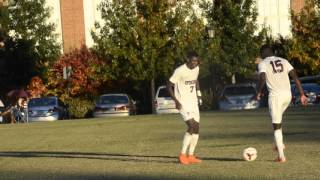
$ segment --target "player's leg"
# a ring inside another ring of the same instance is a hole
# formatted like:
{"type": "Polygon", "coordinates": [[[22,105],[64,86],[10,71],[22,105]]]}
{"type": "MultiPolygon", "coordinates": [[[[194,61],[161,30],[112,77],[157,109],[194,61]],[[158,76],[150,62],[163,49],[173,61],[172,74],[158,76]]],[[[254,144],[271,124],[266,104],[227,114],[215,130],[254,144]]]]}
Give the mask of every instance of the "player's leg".
{"type": "Polygon", "coordinates": [[[189,150],[188,159],[189,157],[189,162],[194,163],[200,163],[201,161],[202,160],[198,159],[194,156],[194,152],[198,142],[199,136],[199,119],[200,121],[199,111],[197,107],[195,107],[193,112],[192,113],[193,118],[190,122],[192,123],[192,127],[193,131],[192,137],[189,150]]]}
{"type": "Polygon", "coordinates": [[[201,160],[195,157],[194,152],[198,142],[199,136],[199,123],[194,120],[191,120],[191,121],[193,124],[194,134],[193,132],[192,137],[189,150],[188,157],[190,163],[200,163],[201,161],[201,160]]]}
{"type": "Polygon", "coordinates": [[[277,148],[276,148],[278,152],[278,156],[276,160],[278,162],[285,162],[286,160],[284,153],[283,135],[282,130],[282,124],[280,123],[273,123],[274,132],[275,142],[277,148]]]}
{"type": "Polygon", "coordinates": [[[180,113],[187,126],[187,130],[184,135],[181,152],[179,158],[180,163],[185,164],[189,164],[188,158],[187,155],[187,151],[190,146],[191,140],[192,140],[193,128],[191,121],[190,121],[191,119],[188,112],[186,112],[183,108],[182,110],[181,108],[180,113]]]}
{"type": "Polygon", "coordinates": [[[289,105],[291,101],[291,95],[282,95],[278,101],[279,105],[280,105],[279,110],[280,110],[278,119],[278,123],[274,123],[273,126],[274,130],[274,134],[276,141],[280,144],[277,144],[277,148],[276,148],[279,154],[278,158],[276,160],[279,162],[285,162],[286,160],[284,153],[285,146],[283,142],[282,122],[283,114],[289,105]]]}
{"type": "Polygon", "coordinates": [[[273,127],[274,131],[274,137],[276,148],[278,152],[278,156],[277,161],[285,161],[284,150],[283,152],[284,146],[283,142],[282,125],[282,114],[283,112],[281,98],[276,96],[272,96],[274,97],[269,97],[269,107],[270,113],[272,120],[273,127]]]}

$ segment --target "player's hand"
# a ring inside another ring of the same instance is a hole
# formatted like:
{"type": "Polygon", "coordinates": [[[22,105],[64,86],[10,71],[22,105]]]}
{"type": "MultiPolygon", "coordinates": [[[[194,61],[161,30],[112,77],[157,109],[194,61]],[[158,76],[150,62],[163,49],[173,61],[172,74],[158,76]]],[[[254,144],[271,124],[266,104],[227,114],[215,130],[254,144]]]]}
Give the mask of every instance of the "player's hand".
{"type": "Polygon", "coordinates": [[[181,103],[180,102],[176,100],[175,102],[176,106],[176,109],[180,110],[182,107],[181,103]]]}
{"type": "Polygon", "coordinates": [[[303,96],[300,96],[300,100],[302,105],[305,106],[307,105],[308,101],[307,97],[305,95],[301,95],[303,96]]]}
{"type": "Polygon", "coordinates": [[[198,95],[198,102],[201,107],[203,104],[203,102],[201,96],[199,97],[198,95]]]}
{"type": "Polygon", "coordinates": [[[261,99],[261,93],[257,93],[254,97],[253,95],[253,99],[260,101],[261,99]]]}

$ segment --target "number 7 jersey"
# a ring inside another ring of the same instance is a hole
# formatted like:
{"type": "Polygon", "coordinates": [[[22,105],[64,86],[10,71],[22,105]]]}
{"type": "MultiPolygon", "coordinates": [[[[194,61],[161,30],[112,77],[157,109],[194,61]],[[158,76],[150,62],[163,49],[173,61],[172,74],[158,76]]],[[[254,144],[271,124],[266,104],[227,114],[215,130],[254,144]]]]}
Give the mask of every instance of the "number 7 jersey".
{"type": "Polygon", "coordinates": [[[291,94],[291,90],[289,76],[288,77],[289,72],[293,69],[292,65],[285,59],[279,57],[273,56],[271,56],[264,59],[258,64],[259,74],[265,72],[266,74],[266,81],[269,92],[269,96],[274,96],[286,94],[291,94]]]}
{"type": "Polygon", "coordinates": [[[176,69],[170,79],[168,80],[174,84],[174,90],[175,96],[177,99],[181,104],[183,108],[187,109],[192,108],[196,105],[198,105],[198,100],[196,92],[196,88],[197,80],[199,72],[199,66],[198,66],[193,69],[189,69],[186,64],[183,64],[176,69]]]}

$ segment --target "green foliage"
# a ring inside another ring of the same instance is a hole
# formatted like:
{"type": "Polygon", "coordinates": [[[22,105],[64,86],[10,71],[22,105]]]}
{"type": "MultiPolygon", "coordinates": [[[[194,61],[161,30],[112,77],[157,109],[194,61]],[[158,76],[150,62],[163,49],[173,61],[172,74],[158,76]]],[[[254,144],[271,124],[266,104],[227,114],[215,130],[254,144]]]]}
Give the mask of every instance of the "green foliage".
{"type": "Polygon", "coordinates": [[[292,28],[293,40],[291,49],[289,52],[288,58],[293,61],[296,66],[300,67],[296,69],[300,74],[307,75],[315,75],[320,73],[320,8],[319,10],[320,5],[319,1],[311,0],[307,0],[304,8],[300,12],[296,14],[292,11],[292,28]]]}
{"type": "Polygon", "coordinates": [[[149,80],[170,74],[176,61],[183,61],[183,54],[186,49],[191,48],[196,48],[198,44],[197,39],[201,33],[203,28],[202,22],[197,18],[191,9],[193,2],[190,0],[184,0],[177,3],[170,4],[168,0],[148,1],[131,1],[105,0],[101,3],[100,8],[104,22],[103,26],[96,24],[97,31],[93,34],[93,38],[96,44],[94,48],[101,56],[105,57],[107,63],[111,69],[112,74],[114,78],[126,78],[136,80],[149,80]]]}
{"type": "Polygon", "coordinates": [[[215,71],[223,72],[218,77],[217,81],[224,81],[223,78],[226,77],[228,78],[227,82],[230,82],[231,76],[235,74],[246,76],[252,75],[255,69],[255,59],[258,55],[258,50],[262,43],[264,30],[257,34],[257,25],[256,21],[257,17],[257,10],[255,6],[255,1],[251,0],[240,1],[230,0],[220,1],[216,0],[212,2],[205,2],[201,4],[201,8],[203,9],[204,13],[208,20],[208,25],[209,29],[213,29],[215,34],[214,38],[208,38],[208,52],[206,62],[209,67],[209,71],[212,75],[216,75],[215,71]]]}
{"type": "Polygon", "coordinates": [[[0,16],[0,21],[7,32],[11,36],[15,39],[23,39],[32,43],[32,50],[35,54],[37,69],[38,73],[43,74],[47,69],[53,60],[55,60],[60,54],[60,46],[56,40],[57,36],[58,35],[54,34],[55,26],[53,23],[48,23],[49,18],[51,9],[44,6],[46,0],[15,0],[10,2],[8,9],[5,10],[4,14],[8,13],[6,18],[6,16],[0,16]]]}
{"type": "Polygon", "coordinates": [[[71,118],[83,118],[87,117],[91,114],[94,107],[94,105],[92,101],[84,99],[78,98],[74,98],[66,100],[66,104],[68,105],[68,109],[69,115],[71,118]]]}
{"type": "MultiPolygon", "coordinates": [[[[103,25],[96,24],[96,31],[92,33],[95,44],[94,48],[97,53],[105,59],[113,79],[126,79],[132,81],[146,81],[150,82],[150,93],[149,97],[154,98],[155,88],[155,81],[158,79],[166,79],[172,72],[176,64],[179,64],[184,61],[185,51],[189,49],[198,49],[204,27],[202,21],[196,15],[192,8],[193,0],[170,1],[166,0],[149,1],[145,0],[125,0],[121,1],[117,0],[103,0],[100,6],[102,17],[104,21],[103,25]]],[[[153,100],[150,100],[153,108],[153,100]]]]}

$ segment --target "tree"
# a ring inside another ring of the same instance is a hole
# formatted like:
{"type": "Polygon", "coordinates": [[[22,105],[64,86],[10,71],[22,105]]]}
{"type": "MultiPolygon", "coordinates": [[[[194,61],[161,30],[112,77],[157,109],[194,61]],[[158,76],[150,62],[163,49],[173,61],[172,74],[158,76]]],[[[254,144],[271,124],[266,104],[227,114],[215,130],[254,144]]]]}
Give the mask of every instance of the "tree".
{"type": "Polygon", "coordinates": [[[257,33],[257,10],[255,6],[254,0],[214,0],[211,2],[205,2],[200,5],[208,21],[208,28],[214,30],[215,36],[214,38],[208,40],[208,53],[209,51],[208,58],[209,69],[213,79],[214,79],[218,76],[221,82],[223,77],[227,77],[227,82],[230,82],[231,78],[236,76],[234,75],[247,76],[251,75],[255,70],[255,60],[258,55],[258,50],[263,41],[264,37],[263,31],[257,33]]]}
{"type": "Polygon", "coordinates": [[[5,93],[10,90],[24,86],[25,87],[29,82],[30,78],[36,74],[35,59],[34,60],[35,55],[32,49],[32,42],[25,40],[20,39],[16,40],[10,38],[5,41],[5,47],[0,49],[0,93],[5,93]]]}
{"type": "Polygon", "coordinates": [[[297,72],[302,75],[315,75],[320,73],[320,8],[319,10],[320,5],[320,1],[312,0],[307,0],[303,9],[298,13],[292,12],[292,45],[288,56],[289,60],[293,61],[293,62],[297,68],[297,72]]]}
{"type": "Polygon", "coordinates": [[[0,21],[7,35],[9,34],[14,39],[22,39],[31,43],[31,50],[35,53],[36,63],[38,73],[44,74],[44,72],[49,66],[60,54],[60,46],[56,40],[57,36],[58,35],[54,34],[55,26],[53,23],[49,23],[50,12],[50,8],[45,7],[45,0],[14,0],[10,2],[8,8],[4,8],[1,11],[0,21]]]}
{"type": "Polygon", "coordinates": [[[97,52],[106,59],[106,63],[111,69],[114,79],[146,80],[150,81],[151,99],[152,107],[155,93],[155,79],[162,77],[167,77],[171,72],[176,62],[184,60],[184,54],[186,49],[193,49],[198,47],[200,38],[203,28],[203,23],[197,17],[192,9],[193,1],[191,0],[174,1],[162,0],[151,1],[143,0],[114,0],[112,1],[106,0],[101,3],[100,8],[104,22],[102,26],[96,23],[97,32],[93,34],[93,38],[96,44],[94,47],[97,52]]]}
{"type": "Polygon", "coordinates": [[[82,97],[80,98],[91,100],[98,94],[100,86],[103,82],[103,78],[99,72],[101,72],[101,68],[105,65],[99,58],[88,49],[84,46],[80,49],[76,49],[69,53],[64,55],[56,61],[48,73],[48,82],[47,84],[48,94],[59,96],[64,102],[72,97],[82,97]],[[70,70],[67,78],[64,73],[64,68],[68,68],[70,70]]]}

